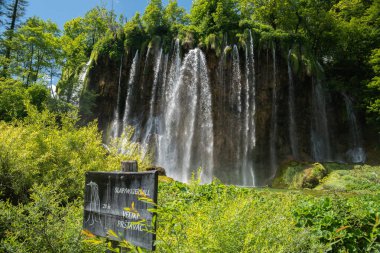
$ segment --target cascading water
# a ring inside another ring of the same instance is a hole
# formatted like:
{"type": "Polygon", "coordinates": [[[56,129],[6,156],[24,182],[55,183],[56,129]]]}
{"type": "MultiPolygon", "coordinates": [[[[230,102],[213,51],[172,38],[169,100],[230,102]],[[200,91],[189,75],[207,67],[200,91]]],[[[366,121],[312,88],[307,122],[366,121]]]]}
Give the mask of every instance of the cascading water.
{"type": "Polygon", "coordinates": [[[162,143],[161,148],[158,152],[165,152],[159,155],[162,164],[175,179],[185,182],[189,181],[192,172],[198,167],[202,167],[203,171],[201,177],[203,182],[211,182],[213,173],[213,151],[214,141],[210,87],[205,56],[200,49],[192,49],[185,57],[178,80],[174,85],[172,92],[169,96],[165,118],[165,130],[163,139],[167,140],[162,143]]]}
{"type": "Polygon", "coordinates": [[[115,138],[119,136],[122,123],[121,121],[120,123],[120,113],[119,111],[120,107],[121,93],[120,95],[121,87],[121,81],[122,71],[123,61],[123,57],[122,55],[119,69],[118,92],[117,99],[117,105],[114,111],[114,115],[113,120],[111,124],[111,134],[110,134],[112,138],[115,138]]]}
{"type": "MultiPolygon", "coordinates": [[[[163,112],[168,112],[170,106],[169,101],[173,101],[175,95],[174,91],[179,79],[181,71],[181,59],[179,39],[176,39],[175,43],[169,71],[166,82],[164,82],[163,91],[163,96],[161,105],[163,112]]],[[[160,128],[159,132],[163,134],[158,135],[157,159],[157,163],[161,165],[165,165],[169,163],[168,158],[172,159],[171,162],[175,162],[173,158],[177,156],[175,149],[170,149],[172,132],[171,133],[170,123],[171,121],[166,117],[168,117],[167,113],[161,114],[160,128]]]]}
{"type": "Polygon", "coordinates": [[[253,150],[256,145],[256,125],[255,121],[256,109],[256,85],[255,70],[254,47],[252,35],[250,30],[249,33],[249,48],[247,45],[245,50],[246,58],[246,64],[245,69],[246,69],[245,96],[245,107],[243,112],[245,116],[244,117],[243,147],[243,168],[245,172],[243,175],[243,184],[248,185],[255,186],[255,177],[253,167],[253,157],[251,157],[253,150]]]}
{"type": "Polygon", "coordinates": [[[73,90],[71,98],[72,102],[75,106],[79,106],[79,101],[82,90],[83,90],[86,78],[87,77],[89,68],[92,62],[92,59],[89,59],[89,60],[86,64],[82,69],[78,78],[78,83],[76,87],[73,87],[73,90]]]}
{"type": "Polygon", "coordinates": [[[129,120],[130,113],[132,104],[133,95],[134,95],[136,79],[138,62],[139,60],[139,53],[140,52],[136,51],[132,64],[130,71],[128,83],[128,87],[125,105],[125,108],[123,116],[123,128],[125,128],[128,124],[132,123],[129,120]]]}
{"type": "Polygon", "coordinates": [[[151,138],[153,134],[157,133],[157,117],[155,117],[154,112],[156,107],[157,99],[157,92],[159,80],[159,76],[162,71],[161,66],[162,68],[163,58],[163,49],[161,48],[158,54],[158,58],[157,56],[154,68],[154,77],[151,95],[150,102],[148,120],[147,119],[146,129],[144,135],[142,139],[142,143],[145,145],[149,145],[150,143],[151,138]]]}
{"type": "Polygon", "coordinates": [[[314,160],[319,162],[326,161],[331,161],[331,149],[329,135],[328,122],[326,110],[326,101],[324,91],[322,88],[321,81],[318,79],[313,78],[312,91],[312,126],[311,133],[312,155],[314,160]]]}
{"type": "Polygon", "coordinates": [[[277,83],[277,77],[276,56],[276,50],[274,45],[272,49],[273,65],[273,79],[272,100],[272,113],[271,117],[270,134],[270,144],[269,142],[270,148],[270,165],[272,176],[273,177],[276,172],[277,168],[277,150],[276,143],[278,132],[277,120],[278,116],[278,109],[277,88],[278,90],[277,83]]]}
{"type": "Polygon", "coordinates": [[[350,136],[350,149],[346,152],[347,158],[349,162],[358,163],[364,163],[366,159],[366,154],[364,149],[362,145],[361,135],[356,116],[354,110],[351,98],[346,94],[342,93],[345,102],[348,121],[349,122],[350,136]]]}
{"type": "Polygon", "coordinates": [[[222,108],[220,112],[221,113],[225,114],[227,105],[226,100],[227,89],[226,85],[225,74],[225,70],[224,70],[226,63],[226,51],[227,53],[230,49],[230,46],[225,46],[219,61],[218,70],[218,75],[219,81],[222,87],[220,90],[219,96],[221,99],[221,104],[222,108]]]}
{"type": "MultiPolygon", "coordinates": [[[[256,125],[255,121],[256,111],[256,79],[255,74],[256,76],[255,67],[255,62],[254,45],[251,31],[249,31],[250,41],[249,45],[250,45],[249,49],[250,61],[251,67],[249,68],[253,71],[248,72],[251,73],[251,85],[250,89],[251,93],[250,99],[248,99],[250,104],[251,110],[247,107],[247,111],[250,112],[250,123],[251,143],[251,148],[253,149],[256,145],[256,125]]],[[[247,82],[249,81],[248,79],[247,82]]]]}
{"type": "Polygon", "coordinates": [[[165,102],[171,101],[173,98],[174,93],[173,92],[176,83],[177,83],[180,76],[181,68],[181,63],[180,44],[179,39],[176,39],[175,44],[173,55],[171,60],[171,64],[168,77],[168,80],[164,90],[165,97],[165,102]]]}
{"type": "Polygon", "coordinates": [[[169,60],[169,55],[167,54],[164,55],[163,64],[163,69],[162,86],[160,92],[160,98],[161,96],[160,103],[160,107],[162,107],[164,105],[165,101],[165,96],[166,88],[169,72],[168,68],[169,60]]]}
{"type": "Polygon", "coordinates": [[[240,168],[240,178],[244,173],[244,169],[242,165],[241,148],[242,137],[241,134],[242,112],[242,106],[241,95],[242,91],[241,78],[240,64],[239,53],[238,49],[236,45],[233,46],[232,61],[232,84],[231,82],[232,91],[230,95],[230,104],[235,112],[234,114],[235,118],[233,123],[235,127],[230,126],[232,131],[231,134],[236,142],[236,162],[240,168]]]}
{"type": "Polygon", "coordinates": [[[288,53],[288,77],[289,81],[288,88],[288,99],[289,121],[289,131],[290,143],[291,151],[293,159],[299,159],[299,153],[297,135],[297,127],[295,119],[295,96],[294,85],[292,69],[291,60],[291,52],[292,54],[291,48],[288,53]]]}
{"type": "Polygon", "coordinates": [[[238,49],[236,45],[234,45],[233,50],[233,59],[232,80],[232,90],[231,99],[230,103],[235,107],[236,105],[236,109],[239,120],[241,116],[242,107],[241,100],[241,92],[242,88],[241,81],[241,77],[240,64],[239,53],[238,49]]]}

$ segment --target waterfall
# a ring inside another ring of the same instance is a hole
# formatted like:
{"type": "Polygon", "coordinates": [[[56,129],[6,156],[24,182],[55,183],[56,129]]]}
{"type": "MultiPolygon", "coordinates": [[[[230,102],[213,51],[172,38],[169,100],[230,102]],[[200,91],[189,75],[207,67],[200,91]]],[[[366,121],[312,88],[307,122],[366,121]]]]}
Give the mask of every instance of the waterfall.
{"type": "Polygon", "coordinates": [[[76,87],[73,87],[73,89],[71,97],[72,102],[75,106],[79,107],[79,102],[81,93],[84,87],[86,76],[87,78],[88,71],[90,66],[92,62],[92,59],[89,59],[89,61],[83,67],[79,75],[78,79],[78,83],[76,87]]]}
{"type": "Polygon", "coordinates": [[[251,78],[252,82],[251,83],[251,93],[250,106],[252,109],[247,111],[250,111],[250,118],[251,118],[250,122],[251,142],[251,148],[253,149],[256,145],[256,125],[255,121],[256,111],[256,91],[255,62],[254,47],[252,35],[251,30],[249,30],[250,40],[250,53],[249,51],[250,56],[250,60],[251,68],[252,72],[250,72],[252,76],[251,78]]]}
{"type": "Polygon", "coordinates": [[[183,63],[176,83],[170,84],[174,88],[168,93],[167,109],[165,112],[165,130],[162,137],[163,141],[158,152],[165,152],[158,155],[163,166],[168,170],[168,174],[172,176],[177,180],[185,182],[189,181],[192,172],[200,166],[203,170],[201,177],[203,182],[211,182],[213,173],[213,149],[214,139],[211,100],[211,93],[205,56],[200,49],[192,49],[186,56],[183,63]]]}
{"type": "Polygon", "coordinates": [[[169,101],[171,101],[173,98],[174,93],[173,92],[175,85],[178,81],[180,75],[181,67],[180,43],[179,39],[176,39],[170,67],[169,74],[167,78],[167,83],[164,89],[164,99],[166,103],[165,104],[169,101]]]}
{"type": "Polygon", "coordinates": [[[226,100],[227,89],[226,85],[225,74],[224,68],[226,64],[226,53],[230,48],[230,46],[226,45],[224,48],[224,49],[220,58],[218,68],[218,79],[222,87],[219,94],[219,97],[221,97],[221,101],[220,102],[222,107],[222,111],[219,113],[223,113],[223,115],[225,114],[227,105],[226,100]]]}
{"type": "Polygon", "coordinates": [[[277,114],[278,112],[277,86],[277,78],[276,57],[276,50],[274,45],[272,49],[273,63],[273,80],[272,101],[272,111],[270,129],[270,166],[271,172],[273,177],[277,169],[277,154],[276,143],[278,132],[277,120],[278,116],[277,114]]]}
{"type": "Polygon", "coordinates": [[[118,88],[117,99],[117,105],[114,111],[113,122],[112,120],[111,127],[111,138],[115,138],[119,136],[120,132],[120,126],[121,128],[120,119],[120,114],[119,109],[120,111],[120,107],[121,93],[120,95],[121,87],[121,82],[122,70],[123,60],[123,56],[122,54],[121,58],[119,70],[118,88]]]}
{"type": "Polygon", "coordinates": [[[133,95],[134,95],[136,79],[138,62],[139,58],[139,53],[140,52],[136,51],[132,64],[129,75],[128,86],[124,112],[123,117],[123,128],[125,128],[130,122],[130,117],[129,119],[132,103],[133,95]]]}
{"type": "Polygon", "coordinates": [[[321,81],[318,79],[313,78],[312,97],[312,127],[311,134],[312,154],[315,161],[331,161],[331,152],[329,135],[328,126],[328,121],[327,117],[325,96],[324,92],[322,88],[321,81]]]}
{"type": "Polygon", "coordinates": [[[240,178],[244,177],[243,159],[244,159],[241,155],[242,137],[241,135],[242,131],[241,122],[242,124],[242,110],[241,95],[242,91],[241,78],[240,63],[238,47],[234,44],[232,54],[232,84],[231,82],[232,91],[230,95],[230,104],[234,111],[234,118],[232,124],[234,125],[230,126],[231,131],[232,129],[231,136],[236,142],[236,163],[240,168],[240,178]]]}
{"type": "Polygon", "coordinates": [[[169,102],[174,100],[174,90],[179,79],[181,71],[181,69],[180,40],[176,39],[173,52],[171,59],[171,62],[167,77],[165,82],[163,82],[163,89],[162,108],[163,114],[161,114],[160,129],[160,135],[158,136],[157,157],[157,162],[161,165],[165,165],[169,163],[168,160],[170,157],[171,162],[175,162],[173,157],[176,157],[176,150],[170,148],[171,143],[172,129],[170,126],[171,121],[166,117],[168,117],[167,113],[170,106],[169,102]]]}
{"type": "Polygon", "coordinates": [[[233,58],[232,87],[233,92],[231,96],[231,104],[235,107],[236,104],[236,109],[238,114],[239,120],[241,116],[242,107],[241,102],[241,92],[242,88],[241,83],[241,75],[240,66],[239,53],[238,49],[236,45],[234,45],[233,50],[233,58]]]}
{"type": "Polygon", "coordinates": [[[243,181],[244,185],[255,185],[255,177],[253,167],[253,157],[251,157],[253,149],[256,147],[256,125],[255,121],[256,109],[256,85],[255,70],[254,47],[253,40],[251,31],[249,31],[249,46],[250,47],[246,46],[246,74],[245,97],[245,119],[244,126],[245,124],[244,135],[244,141],[243,145],[244,151],[243,158],[244,156],[244,163],[245,173],[243,181]],[[248,180],[250,177],[251,181],[248,180]]]}
{"type": "Polygon", "coordinates": [[[350,148],[346,153],[347,157],[349,160],[349,162],[358,163],[364,163],[366,159],[366,156],[365,151],[362,145],[361,135],[358,123],[357,124],[357,119],[354,110],[352,100],[347,94],[343,93],[342,94],[345,102],[348,122],[349,122],[350,136],[350,148]]]}
{"type": "Polygon", "coordinates": [[[151,95],[150,100],[149,113],[145,131],[144,135],[142,139],[142,143],[145,145],[149,145],[152,135],[156,133],[157,121],[155,116],[154,113],[156,107],[157,99],[157,92],[159,80],[159,76],[162,71],[162,68],[161,68],[163,60],[163,49],[161,48],[158,54],[158,58],[157,56],[154,68],[154,77],[151,95]]]}
{"type": "Polygon", "coordinates": [[[295,118],[295,96],[294,85],[292,69],[291,62],[291,48],[288,53],[288,77],[289,81],[288,88],[288,99],[289,121],[289,132],[291,151],[293,159],[299,159],[299,153],[297,137],[297,128],[295,118]]]}
{"type": "Polygon", "coordinates": [[[159,94],[160,96],[160,105],[161,107],[165,105],[165,101],[166,89],[169,71],[168,69],[169,59],[169,54],[165,54],[163,60],[163,68],[162,86],[159,94]]]}

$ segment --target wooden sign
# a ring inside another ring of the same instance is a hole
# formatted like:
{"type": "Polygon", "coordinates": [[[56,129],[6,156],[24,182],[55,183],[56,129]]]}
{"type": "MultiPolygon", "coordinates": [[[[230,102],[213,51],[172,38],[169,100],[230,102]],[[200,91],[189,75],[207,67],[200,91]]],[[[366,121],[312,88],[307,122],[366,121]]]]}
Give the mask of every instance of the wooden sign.
{"type": "Polygon", "coordinates": [[[157,196],[158,176],[156,171],[138,173],[132,172],[90,172],[86,173],[84,214],[83,228],[98,236],[107,237],[111,240],[116,241],[121,241],[125,240],[136,246],[150,250],[155,250],[154,244],[156,237],[155,233],[156,229],[155,213],[150,212],[157,207],[152,203],[157,203],[157,196]]]}

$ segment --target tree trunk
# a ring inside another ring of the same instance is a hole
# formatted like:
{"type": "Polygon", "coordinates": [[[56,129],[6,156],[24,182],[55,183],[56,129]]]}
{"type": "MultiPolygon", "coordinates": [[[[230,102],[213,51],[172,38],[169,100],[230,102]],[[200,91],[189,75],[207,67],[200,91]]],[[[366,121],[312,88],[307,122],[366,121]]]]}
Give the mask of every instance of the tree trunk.
{"type": "Polygon", "coordinates": [[[33,66],[33,62],[34,52],[34,48],[32,45],[31,54],[29,69],[27,76],[27,80],[26,84],[27,88],[29,86],[30,78],[31,73],[33,69],[32,70],[33,66]]]}

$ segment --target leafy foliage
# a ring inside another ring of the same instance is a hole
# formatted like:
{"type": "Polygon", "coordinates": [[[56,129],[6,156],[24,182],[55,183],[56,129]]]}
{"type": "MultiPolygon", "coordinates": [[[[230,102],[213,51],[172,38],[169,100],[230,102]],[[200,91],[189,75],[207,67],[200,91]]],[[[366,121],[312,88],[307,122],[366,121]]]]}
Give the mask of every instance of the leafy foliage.
{"type": "Polygon", "coordinates": [[[320,190],[325,189],[325,190],[346,191],[355,191],[380,192],[380,169],[378,166],[358,165],[351,169],[347,170],[340,169],[332,171],[327,177],[323,179],[321,183],[316,189],[320,190]]]}
{"type": "Polygon", "coordinates": [[[318,252],[324,248],[310,235],[309,231],[296,228],[291,212],[292,202],[297,200],[295,195],[253,190],[241,189],[231,186],[225,186],[215,182],[210,185],[199,186],[195,181],[189,186],[174,182],[168,185],[159,185],[160,196],[166,196],[161,199],[159,215],[158,235],[158,246],[161,252],[274,252],[318,252]]]}
{"type": "Polygon", "coordinates": [[[10,121],[14,118],[21,118],[26,115],[25,106],[24,104],[27,98],[26,91],[23,87],[21,83],[16,81],[12,79],[0,79],[0,120],[10,121]]]}
{"type": "Polygon", "coordinates": [[[121,160],[138,160],[141,170],[150,165],[149,155],[143,155],[141,147],[137,144],[115,140],[115,145],[105,148],[95,122],[81,128],[76,127],[78,119],[75,113],[59,114],[44,110],[40,112],[33,106],[27,105],[25,109],[27,116],[23,121],[19,120],[8,123],[0,120],[0,248],[0,252],[35,252],[39,251],[50,252],[105,252],[105,242],[95,246],[84,241],[85,237],[81,232],[83,209],[83,195],[84,175],[87,171],[98,170],[111,171],[119,168],[121,160]],[[128,150],[127,154],[123,155],[118,153],[119,147],[128,150]]]}
{"type": "Polygon", "coordinates": [[[55,76],[60,63],[61,55],[59,35],[59,30],[56,24],[55,24],[50,21],[44,21],[36,17],[32,17],[27,20],[25,24],[21,26],[13,36],[11,43],[13,57],[11,59],[9,66],[9,74],[18,76],[27,86],[33,83],[37,82],[37,80],[47,83],[55,76]]]}
{"type": "Polygon", "coordinates": [[[380,225],[380,208],[378,200],[379,195],[375,196],[364,196],[341,198],[343,197],[325,197],[317,199],[304,199],[297,204],[294,210],[294,215],[297,220],[297,224],[302,227],[309,227],[320,240],[322,242],[328,246],[328,250],[334,252],[375,252],[380,250],[380,231],[377,229],[380,225]]]}

